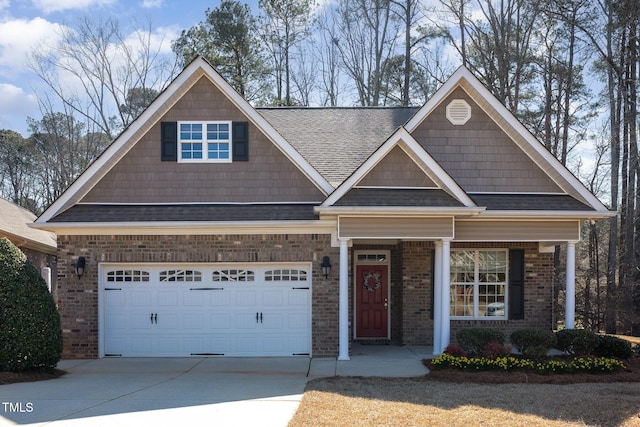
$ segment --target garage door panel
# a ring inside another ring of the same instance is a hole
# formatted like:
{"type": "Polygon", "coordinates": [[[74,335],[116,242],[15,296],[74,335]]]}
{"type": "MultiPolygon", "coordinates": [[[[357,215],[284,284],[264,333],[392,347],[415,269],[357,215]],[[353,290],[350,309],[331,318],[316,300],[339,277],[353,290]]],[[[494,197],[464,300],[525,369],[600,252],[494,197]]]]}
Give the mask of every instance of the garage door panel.
{"type": "Polygon", "coordinates": [[[173,290],[169,291],[158,291],[158,300],[157,302],[159,306],[175,306],[179,305],[180,298],[184,293],[184,291],[173,290]]]}
{"type": "Polygon", "coordinates": [[[209,320],[208,325],[209,329],[224,331],[230,329],[233,322],[232,317],[233,317],[231,313],[219,313],[215,314],[211,314],[208,316],[209,320]]]}
{"type": "Polygon", "coordinates": [[[217,270],[211,264],[198,266],[132,266],[124,265],[106,268],[102,277],[104,348],[105,354],[119,354],[125,356],[165,356],[211,355],[244,356],[309,354],[311,346],[311,318],[310,279],[304,269],[254,267],[233,268],[217,270]],[[159,279],[161,272],[165,280],[159,279]]]}
{"type": "Polygon", "coordinates": [[[236,295],[235,302],[237,306],[257,306],[257,291],[253,290],[239,290],[234,294],[236,295]]]}
{"type": "Polygon", "coordinates": [[[137,289],[135,290],[124,291],[130,295],[130,305],[135,306],[150,306],[155,305],[156,301],[156,292],[150,292],[149,289],[137,289]]]}

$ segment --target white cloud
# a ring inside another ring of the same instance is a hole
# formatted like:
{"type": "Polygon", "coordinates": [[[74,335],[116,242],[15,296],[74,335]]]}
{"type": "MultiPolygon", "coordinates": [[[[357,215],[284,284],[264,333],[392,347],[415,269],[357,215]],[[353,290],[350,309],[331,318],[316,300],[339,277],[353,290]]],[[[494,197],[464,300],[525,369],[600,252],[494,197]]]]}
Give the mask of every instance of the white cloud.
{"type": "Polygon", "coordinates": [[[0,83],[0,99],[3,99],[0,103],[0,129],[11,129],[19,132],[26,136],[26,120],[27,116],[32,116],[37,117],[39,113],[37,99],[33,94],[28,94],[21,88],[10,84],[0,83]]]}
{"type": "Polygon", "coordinates": [[[22,73],[25,68],[28,54],[35,48],[42,45],[43,41],[50,43],[54,43],[58,40],[61,27],[60,24],[53,23],[38,17],[30,20],[22,19],[16,19],[0,22],[0,69],[3,74],[18,72],[22,73]]]}
{"type": "Polygon", "coordinates": [[[146,9],[157,8],[164,6],[164,0],[143,0],[141,4],[141,7],[146,9]]]}
{"type": "Polygon", "coordinates": [[[8,0],[0,0],[0,11],[4,11],[3,10],[8,8],[10,3],[10,1],[8,0]]]}
{"type": "Polygon", "coordinates": [[[116,3],[116,0],[32,0],[33,5],[45,13],[49,13],[75,9],[84,9],[110,5],[116,3]]]}

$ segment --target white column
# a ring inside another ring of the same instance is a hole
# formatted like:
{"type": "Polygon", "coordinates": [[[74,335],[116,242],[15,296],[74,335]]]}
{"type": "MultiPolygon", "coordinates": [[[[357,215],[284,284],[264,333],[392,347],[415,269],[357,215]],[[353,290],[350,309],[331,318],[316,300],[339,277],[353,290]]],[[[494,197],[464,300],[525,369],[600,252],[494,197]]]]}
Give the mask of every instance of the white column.
{"type": "Polygon", "coordinates": [[[450,343],[450,240],[442,240],[442,254],[441,267],[442,273],[441,287],[442,291],[441,300],[441,333],[440,352],[443,352],[450,343]]]}
{"type": "Polygon", "coordinates": [[[433,276],[434,295],[433,308],[433,329],[434,333],[433,352],[435,356],[441,354],[442,345],[441,344],[441,334],[442,302],[441,304],[442,296],[442,241],[435,241],[435,258],[433,263],[434,267],[433,276]]]}
{"type": "Polygon", "coordinates": [[[338,360],[350,360],[349,355],[349,309],[348,302],[349,298],[348,291],[348,240],[340,240],[339,292],[339,353],[338,360]]]}
{"type": "Polygon", "coordinates": [[[568,242],[567,247],[566,276],[565,308],[565,327],[568,329],[574,329],[575,325],[575,242],[568,242]]]}

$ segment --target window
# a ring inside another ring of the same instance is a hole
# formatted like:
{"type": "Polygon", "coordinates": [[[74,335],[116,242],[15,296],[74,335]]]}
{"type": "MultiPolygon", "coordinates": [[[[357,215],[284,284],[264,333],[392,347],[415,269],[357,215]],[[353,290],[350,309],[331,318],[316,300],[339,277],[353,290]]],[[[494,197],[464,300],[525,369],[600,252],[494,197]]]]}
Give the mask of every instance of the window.
{"type": "Polygon", "coordinates": [[[149,282],[150,278],[149,272],[141,270],[117,270],[115,271],[111,271],[107,273],[107,282],[149,282]]]}
{"type": "Polygon", "coordinates": [[[507,259],[507,250],[462,250],[451,252],[450,313],[451,317],[464,318],[481,318],[506,319],[507,259]]]}
{"type": "Polygon", "coordinates": [[[217,270],[213,271],[212,276],[212,280],[215,282],[253,282],[255,279],[255,272],[251,270],[237,269],[227,269],[225,270],[217,270]]]}
{"type": "Polygon", "coordinates": [[[265,281],[307,281],[307,273],[305,270],[291,269],[273,269],[265,272],[265,281]]]}
{"type": "Polygon", "coordinates": [[[202,282],[202,274],[200,271],[190,270],[166,270],[160,272],[160,282],[202,282]]]}
{"type": "Polygon", "coordinates": [[[231,162],[231,122],[179,122],[179,130],[178,134],[179,144],[179,161],[186,162],[231,162]]]}

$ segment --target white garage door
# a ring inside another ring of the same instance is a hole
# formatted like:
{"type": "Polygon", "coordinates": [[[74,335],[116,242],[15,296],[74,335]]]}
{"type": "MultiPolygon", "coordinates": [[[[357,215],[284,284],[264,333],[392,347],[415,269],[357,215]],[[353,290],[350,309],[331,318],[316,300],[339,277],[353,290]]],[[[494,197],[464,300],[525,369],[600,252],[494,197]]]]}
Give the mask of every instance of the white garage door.
{"type": "Polygon", "coordinates": [[[286,265],[270,266],[258,265],[228,266],[210,265],[110,265],[102,265],[101,279],[104,349],[104,355],[129,357],[210,355],[229,356],[276,356],[309,355],[311,350],[311,273],[309,265],[286,265]]]}

